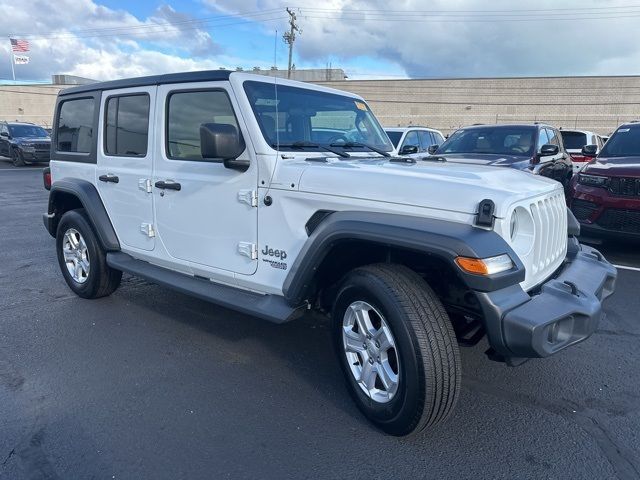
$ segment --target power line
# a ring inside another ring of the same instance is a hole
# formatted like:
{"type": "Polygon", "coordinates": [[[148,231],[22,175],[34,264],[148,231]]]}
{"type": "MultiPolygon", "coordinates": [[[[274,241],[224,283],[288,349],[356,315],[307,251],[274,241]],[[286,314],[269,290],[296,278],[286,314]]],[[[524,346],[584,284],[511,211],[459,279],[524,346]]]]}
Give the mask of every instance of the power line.
{"type": "Polygon", "coordinates": [[[165,33],[167,28],[175,28],[178,26],[187,26],[183,30],[198,29],[207,26],[213,26],[217,28],[222,26],[233,25],[255,21],[268,21],[284,19],[280,9],[270,9],[261,11],[240,13],[235,15],[228,15],[198,19],[185,20],[176,22],[152,23],[147,24],[122,27],[110,27],[80,30],[74,30],[64,33],[58,31],[54,31],[42,33],[9,33],[0,34],[1,36],[48,39],[73,38],[87,38],[107,36],[123,36],[138,35],[150,33],[165,33]],[[225,23],[216,25],[215,22],[222,21],[233,18],[241,18],[248,17],[247,19],[231,23],[225,23]],[[259,18],[265,16],[272,16],[277,14],[279,16],[275,18],[259,18]]]}

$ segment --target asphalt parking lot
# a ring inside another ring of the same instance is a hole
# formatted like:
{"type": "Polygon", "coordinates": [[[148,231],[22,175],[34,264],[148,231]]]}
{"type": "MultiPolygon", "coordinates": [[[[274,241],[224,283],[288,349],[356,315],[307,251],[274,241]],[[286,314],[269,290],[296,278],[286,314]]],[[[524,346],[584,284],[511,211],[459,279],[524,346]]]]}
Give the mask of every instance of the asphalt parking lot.
{"type": "MultiPolygon", "coordinates": [[[[47,198],[38,168],[15,169],[0,160],[0,479],[30,479],[386,478],[635,479],[640,477],[640,271],[620,270],[617,291],[606,305],[607,316],[591,339],[559,355],[511,369],[484,357],[485,343],[462,351],[464,386],[454,418],[425,434],[409,439],[386,436],[369,425],[349,398],[331,349],[326,321],[313,315],[285,325],[274,325],[217,307],[128,276],[113,296],[90,302],[76,297],[65,285],[55,259],[54,242],[41,224],[47,198]]],[[[603,251],[618,264],[640,267],[640,249],[632,245],[604,244],[603,251]]]]}

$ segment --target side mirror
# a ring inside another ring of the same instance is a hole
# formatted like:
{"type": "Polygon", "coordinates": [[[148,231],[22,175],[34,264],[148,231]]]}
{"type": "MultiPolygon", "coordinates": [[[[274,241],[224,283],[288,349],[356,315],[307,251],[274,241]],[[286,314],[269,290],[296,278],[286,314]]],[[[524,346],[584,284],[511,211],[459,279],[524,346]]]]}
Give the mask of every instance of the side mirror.
{"type": "Polygon", "coordinates": [[[418,146],[414,145],[406,145],[401,148],[401,149],[399,153],[401,155],[405,155],[414,154],[418,153],[418,146]]]}
{"type": "Polygon", "coordinates": [[[435,154],[440,145],[437,144],[433,144],[435,145],[430,145],[427,150],[427,152],[431,155],[435,154]]]}
{"type": "Polygon", "coordinates": [[[8,132],[0,132],[0,136],[4,137],[9,138],[9,136],[8,132]]]}
{"type": "Polygon", "coordinates": [[[546,144],[541,147],[539,155],[540,157],[544,157],[557,155],[559,151],[559,146],[550,144],[546,144]]]}
{"type": "Polygon", "coordinates": [[[597,145],[586,145],[584,146],[583,146],[581,151],[582,151],[583,156],[588,157],[596,157],[598,148],[597,145]]]}
{"type": "Polygon", "coordinates": [[[205,123],[200,125],[200,136],[201,154],[202,158],[221,163],[225,163],[230,160],[234,160],[241,154],[245,147],[244,142],[241,138],[235,126],[227,124],[213,123],[205,123]]]}

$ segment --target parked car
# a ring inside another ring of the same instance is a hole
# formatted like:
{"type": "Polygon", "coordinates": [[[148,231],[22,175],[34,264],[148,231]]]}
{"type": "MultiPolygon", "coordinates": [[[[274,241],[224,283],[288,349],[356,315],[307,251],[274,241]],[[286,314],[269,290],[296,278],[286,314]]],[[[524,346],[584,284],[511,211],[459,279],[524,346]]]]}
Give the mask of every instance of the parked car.
{"type": "Polygon", "coordinates": [[[578,173],[572,182],[571,189],[571,209],[581,225],[582,232],[588,235],[631,238],[640,239],[640,123],[632,123],[619,126],[596,157],[596,145],[583,146],[583,155],[595,158],[578,173]]]}
{"type": "Polygon", "coordinates": [[[49,162],[51,142],[49,134],[41,127],[32,123],[18,122],[0,122],[0,156],[10,157],[15,166],[23,166],[28,163],[49,162]]]}
{"type": "Polygon", "coordinates": [[[564,148],[559,131],[554,127],[543,124],[504,124],[502,125],[475,125],[462,128],[451,134],[448,139],[433,152],[437,157],[452,163],[469,163],[513,168],[551,178],[567,187],[573,173],[573,167],[569,155],[564,148]]]}
{"type": "Polygon", "coordinates": [[[312,309],[329,315],[334,347],[349,391],[359,408],[376,426],[394,435],[406,435],[437,424],[451,415],[459,395],[462,376],[457,339],[469,345],[488,335],[489,357],[515,366],[526,359],[553,355],[591,336],[602,315],[601,302],[613,292],[617,271],[595,250],[577,243],[577,224],[565,205],[563,188],[557,182],[509,169],[466,164],[404,160],[390,155],[392,145],[366,102],[360,96],[311,84],[242,73],[217,70],[153,76],[73,87],[59,92],[55,110],[51,167],[44,170],[44,183],[51,190],[43,224],[54,238],[60,271],[70,289],[82,298],[99,298],[115,292],[125,271],[179,291],[277,323],[293,320],[312,309]],[[313,141],[315,128],[341,131],[321,144],[313,141]]]}
{"type": "Polygon", "coordinates": [[[443,135],[440,131],[426,127],[412,127],[401,128],[403,127],[385,127],[386,132],[394,146],[396,155],[418,158],[431,155],[428,151],[429,147],[442,144],[445,140],[443,135]]]}
{"type": "Polygon", "coordinates": [[[584,167],[585,163],[591,160],[591,157],[584,156],[581,149],[586,145],[596,145],[598,154],[604,143],[604,142],[600,136],[593,132],[582,130],[567,130],[561,129],[560,131],[565,148],[571,157],[573,164],[574,173],[584,167]]]}

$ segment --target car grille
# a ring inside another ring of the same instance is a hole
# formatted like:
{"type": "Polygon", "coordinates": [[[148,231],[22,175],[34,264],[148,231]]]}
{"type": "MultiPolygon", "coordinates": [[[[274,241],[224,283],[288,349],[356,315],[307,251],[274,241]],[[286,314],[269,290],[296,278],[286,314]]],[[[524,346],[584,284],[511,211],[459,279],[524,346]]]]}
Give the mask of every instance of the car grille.
{"type": "Polygon", "coordinates": [[[635,233],[640,233],[640,211],[617,209],[606,209],[599,217],[596,223],[603,228],[620,232],[635,233]]]}
{"type": "Polygon", "coordinates": [[[572,203],[571,209],[577,220],[582,221],[587,220],[597,208],[597,205],[594,203],[578,199],[574,199],[572,203]]]}
{"type": "Polygon", "coordinates": [[[563,192],[534,202],[530,204],[530,210],[534,221],[536,234],[532,251],[532,260],[531,267],[533,275],[545,274],[555,269],[559,259],[565,255],[567,244],[567,215],[565,198],[563,192]]]}
{"type": "Polygon", "coordinates": [[[626,177],[610,177],[609,182],[609,190],[612,194],[616,195],[625,196],[640,196],[640,179],[636,178],[626,177]]]}

